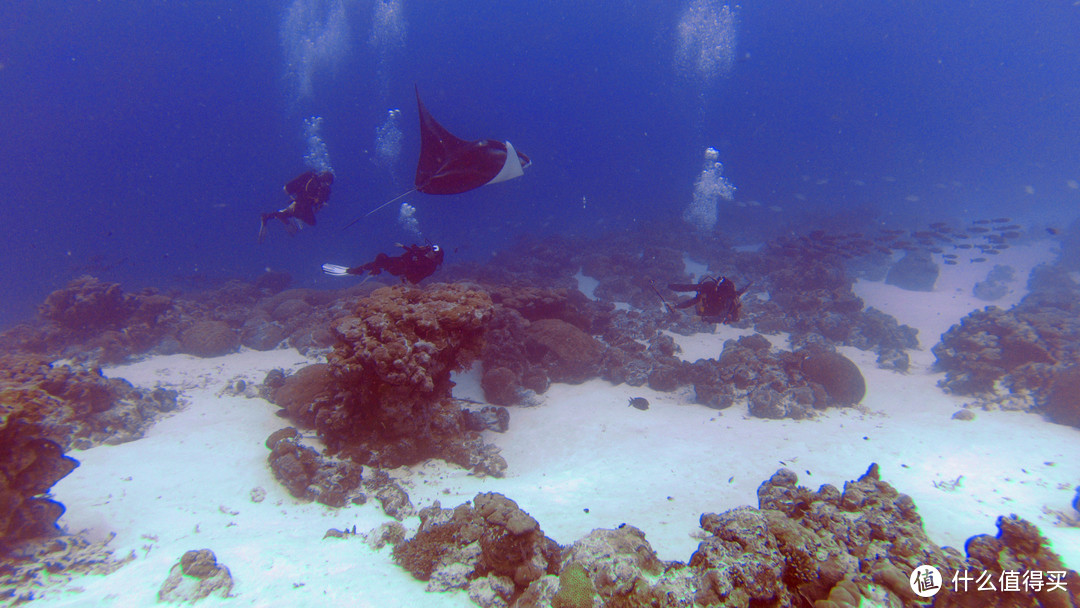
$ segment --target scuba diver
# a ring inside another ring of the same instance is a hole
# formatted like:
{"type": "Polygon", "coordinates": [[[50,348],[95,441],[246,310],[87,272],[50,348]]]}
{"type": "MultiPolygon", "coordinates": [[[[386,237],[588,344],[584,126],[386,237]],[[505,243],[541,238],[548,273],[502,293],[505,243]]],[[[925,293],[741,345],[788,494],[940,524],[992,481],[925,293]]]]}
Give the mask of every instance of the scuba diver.
{"type": "Polygon", "coordinates": [[[295,234],[305,223],[312,226],[316,224],[316,212],[325,206],[330,196],[334,177],[330,171],[318,173],[307,171],[286,184],[284,188],[293,201],[286,207],[277,211],[260,214],[259,242],[263,241],[266,235],[268,219],[279,219],[290,234],[295,234]]]}
{"type": "Polygon", "coordinates": [[[675,309],[683,309],[693,306],[695,314],[705,321],[726,324],[738,321],[741,308],[741,296],[749,289],[750,285],[740,290],[736,290],[732,281],[724,277],[713,278],[706,276],[696,284],[669,284],[668,289],[678,292],[696,291],[695,296],[674,306],[670,305],[653,285],[654,289],[670,313],[674,313],[675,309]]]}
{"type": "Polygon", "coordinates": [[[398,244],[406,252],[398,256],[390,256],[380,252],[373,261],[363,265],[354,267],[348,267],[332,264],[325,264],[321,267],[325,273],[332,276],[361,275],[369,273],[365,280],[386,270],[391,275],[398,276],[412,284],[416,284],[436,271],[443,261],[444,251],[437,245],[429,244],[422,246],[417,245],[407,246],[398,244]]]}

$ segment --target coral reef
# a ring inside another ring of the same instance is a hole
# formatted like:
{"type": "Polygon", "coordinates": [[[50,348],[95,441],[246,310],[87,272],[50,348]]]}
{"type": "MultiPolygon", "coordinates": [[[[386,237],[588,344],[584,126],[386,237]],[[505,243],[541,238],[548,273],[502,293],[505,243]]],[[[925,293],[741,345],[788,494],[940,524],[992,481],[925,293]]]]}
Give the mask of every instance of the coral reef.
{"type": "Polygon", "coordinates": [[[500,476],[507,466],[495,447],[484,443],[476,428],[476,419],[465,413],[451,395],[451,372],[467,369],[483,349],[485,324],[491,319],[493,306],[486,292],[443,284],[419,288],[399,286],[382,288],[357,301],[350,315],[339,318],[331,325],[336,342],[325,366],[313,366],[298,373],[294,379],[268,378],[271,396],[298,424],[312,426],[326,444],[328,454],[342,456],[358,464],[392,468],[437,457],[487,475],[500,476]]]}
{"type": "Polygon", "coordinates": [[[41,437],[40,429],[34,425],[17,420],[7,421],[0,427],[0,547],[14,542],[54,535],[59,532],[55,523],[64,512],[64,506],[45,495],[54,484],[79,465],[75,459],[65,456],[60,446],[55,442],[41,437]]]}
{"type": "Polygon", "coordinates": [[[136,558],[134,552],[118,560],[107,546],[115,535],[111,535],[103,541],[91,542],[79,535],[56,535],[7,545],[7,549],[0,553],[0,602],[8,602],[13,605],[38,599],[50,588],[84,574],[108,575],[136,558]]]}
{"type": "Polygon", "coordinates": [[[721,514],[704,513],[699,520],[705,536],[687,563],[661,561],[638,528],[624,524],[612,530],[598,528],[568,547],[560,547],[541,533],[538,523],[505,496],[484,493],[452,510],[436,506],[421,510],[421,527],[414,536],[395,546],[394,559],[419,579],[428,582],[428,590],[467,589],[472,599],[486,608],[629,606],[664,606],[673,608],[770,606],[778,608],[813,606],[820,608],[863,605],[863,599],[875,605],[908,606],[922,602],[909,588],[909,574],[920,564],[934,564],[946,577],[933,605],[969,608],[988,606],[1080,606],[1078,573],[1064,567],[1034,526],[1013,516],[999,518],[997,536],[979,535],[967,541],[967,558],[954,549],[938,547],[926,536],[914,502],[881,480],[876,463],[859,480],[845,483],[842,491],[828,484],[815,491],[798,485],[795,473],[783,468],[758,488],[759,508],[739,507],[721,514]],[[1020,576],[1029,571],[1059,572],[1065,589],[1026,588],[989,594],[963,585],[963,576],[984,574],[994,583],[1008,571],[1020,576]]]}
{"type": "Polygon", "coordinates": [[[1080,365],[1080,286],[1064,269],[1062,264],[1040,266],[1033,270],[1028,285],[1030,292],[1013,308],[1006,310],[992,306],[971,313],[947,331],[933,348],[937,368],[947,374],[940,384],[947,392],[988,398],[1001,386],[1013,393],[1031,393],[1036,405],[1053,421],[1080,427],[1080,417],[1076,403],[1062,387],[1069,387],[1074,380],[1076,366],[1080,365]]]}
{"type": "Polygon", "coordinates": [[[176,409],[176,392],[163,390],[147,391],[134,388],[124,380],[103,378],[99,369],[76,368],[66,365],[50,365],[39,356],[8,354],[0,356],[0,507],[0,543],[11,542],[56,535],[55,521],[64,513],[64,506],[48,497],[49,489],[79,464],[63,453],[73,447],[88,447],[103,443],[120,443],[141,437],[158,413],[176,409]]]}

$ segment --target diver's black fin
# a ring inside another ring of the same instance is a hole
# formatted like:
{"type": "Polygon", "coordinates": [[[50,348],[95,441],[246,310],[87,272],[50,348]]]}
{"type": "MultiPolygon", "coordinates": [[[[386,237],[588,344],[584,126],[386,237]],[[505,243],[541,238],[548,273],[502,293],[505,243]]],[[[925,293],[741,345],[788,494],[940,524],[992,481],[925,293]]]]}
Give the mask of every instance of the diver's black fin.
{"type": "Polygon", "coordinates": [[[342,229],[343,231],[362,219],[367,217],[383,208],[400,200],[412,193],[417,191],[415,187],[399,195],[366,213],[354,219],[345,225],[342,229]]]}

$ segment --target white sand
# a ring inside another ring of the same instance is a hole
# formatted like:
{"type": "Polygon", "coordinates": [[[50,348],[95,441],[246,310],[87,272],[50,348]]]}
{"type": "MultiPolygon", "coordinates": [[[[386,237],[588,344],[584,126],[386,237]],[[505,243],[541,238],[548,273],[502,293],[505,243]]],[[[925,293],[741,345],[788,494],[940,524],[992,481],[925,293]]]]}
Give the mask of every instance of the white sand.
{"type": "MultiPolygon", "coordinates": [[[[959,265],[944,272],[934,293],[912,293],[873,283],[859,283],[858,292],[867,302],[919,328],[924,351],[913,357],[913,370],[906,375],[876,369],[873,354],[847,348],[843,352],[861,367],[869,386],[863,410],[831,411],[813,421],[769,421],[747,417],[744,403],[720,412],[690,404],[685,393],[668,394],[593,381],[577,386],[553,385],[538,407],[513,409],[510,432],[490,435],[510,464],[507,479],[480,479],[440,462],[395,472],[419,508],[439,499],[444,507],[457,505],[479,492],[498,491],[517,501],[557,541],[567,545],[594,528],[629,523],[643,529],[662,559],[687,560],[699,542],[694,538],[699,515],[757,503],[756,488],[782,465],[795,470],[804,486],[841,485],[863,474],[871,462],[879,462],[883,479],[914,498],[932,540],[959,548],[970,535],[994,532],[998,515],[1015,513],[1037,524],[1069,566],[1080,566],[1080,529],[1054,527],[1043,506],[1066,511],[1080,477],[1080,430],[1051,424],[1032,414],[979,411],[974,422],[950,420],[964,402],[939,391],[929,349],[943,330],[983,304],[970,296],[971,269],[959,265]],[[626,407],[628,396],[645,396],[652,404],[647,412],[626,407]],[[933,487],[963,477],[953,491],[933,487]]],[[[321,539],[329,527],[369,530],[388,520],[375,503],[338,510],[296,501],[274,481],[266,463],[265,437],[286,423],[265,400],[221,394],[238,377],[257,384],[272,367],[295,369],[309,362],[292,350],[265,353],[246,352],[209,361],[174,355],[106,371],[141,386],[179,387],[189,406],[155,426],[142,441],[74,453],[83,465],[55,486],[53,494],[69,508],[60,522],[72,531],[89,528],[95,535],[118,534],[111,545],[121,556],[134,551],[138,558],[111,575],[82,577],[39,602],[43,606],[145,606],[153,603],[171,565],[188,549],[210,548],[233,571],[234,598],[199,605],[256,606],[473,606],[464,593],[429,594],[390,558],[390,548],[375,552],[357,539],[321,539]],[[249,492],[258,485],[267,491],[265,502],[253,503],[249,492]]],[[[720,333],[678,338],[685,358],[716,357],[724,339],[744,333],[725,328],[720,333]]],[[[1022,297],[1027,268],[1046,251],[1016,252],[1017,284],[1005,307],[1022,297]]],[[[475,373],[458,376],[457,397],[482,398],[475,373]]]]}

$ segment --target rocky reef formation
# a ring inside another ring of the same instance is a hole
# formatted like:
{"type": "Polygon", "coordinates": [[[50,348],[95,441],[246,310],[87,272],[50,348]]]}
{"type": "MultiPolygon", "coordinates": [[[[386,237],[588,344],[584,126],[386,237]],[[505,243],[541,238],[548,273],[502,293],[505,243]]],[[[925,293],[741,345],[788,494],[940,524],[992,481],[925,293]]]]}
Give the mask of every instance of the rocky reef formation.
{"type": "Polygon", "coordinates": [[[507,605],[530,585],[544,576],[557,574],[561,562],[559,545],[543,534],[537,521],[519,508],[516,503],[499,494],[486,493],[477,495],[471,504],[466,503],[453,509],[442,509],[438,502],[420,511],[421,526],[413,537],[396,545],[393,552],[395,561],[420,580],[428,582],[428,591],[441,591],[467,588],[474,599],[487,598],[485,605],[507,605]]]}
{"type": "Polygon", "coordinates": [[[119,443],[139,438],[159,413],[176,409],[176,392],[164,390],[148,391],[134,388],[130,383],[119,379],[105,379],[99,370],[51,364],[38,356],[7,354],[0,357],[0,506],[0,545],[59,534],[54,522],[64,513],[64,506],[48,497],[49,488],[79,465],[64,453],[74,447],[84,448],[104,443],[119,443]]]}
{"type": "Polygon", "coordinates": [[[0,553],[0,601],[6,606],[29,602],[39,598],[43,591],[79,576],[87,574],[108,575],[136,558],[134,552],[119,560],[108,547],[115,534],[100,542],[91,542],[79,535],[60,534],[5,545],[0,539],[0,547],[5,548],[0,553]]]}
{"type": "Polygon", "coordinates": [[[349,297],[372,290],[375,285],[332,291],[286,288],[291,280],[286,273],[268,272],[253,282],[229,281],[214,289],[188,293],[147,289],[136,292],[124,292],[120,285],[88,276],[78,278],[50,294],[38,308],[38,319],[18,325],[0,333],[0,345],[8,351],[38,354],[52,359],[67,358],[90,365],[116,364],[142,355],[185,353],[201,357],[212,357],[234,352],[241,346],[257,350],[270,350],[285,342],[304,353],[328,350],[334,340],[329,329],[329,321],[345,312],[340,307],[349,297]]]}
{"type": "Polygon", "coordinates": [[[592,336],[605,328],[609,320],[611,307],[590,302],[580,291],[561,288],[545,289],[534,287],[497,287],[489,289],[494,306],[491,319],[486,325],[485,346],[481,355],[483,366],[482,385],[488,402],[503,405],[520,403],[526,390],[541,394],[554,382],[580,382],[599,375],[604,345],[592,336]]]}
{"type": "Polygon", "coordinates": [[[707,513],[700,517],[703,539],[687,563],[660,560],[640,530],[624,523],[616,529],[597,529],[566,548],[545,537],[538,523],[509,499],[497,494],[479,494],[473,501],[448,510],[437,505],[421,510],[421,528],[394,548],[395,560],[434,591],[465,589],[476,603],[487,608],[630,606],[661,606],[677,608],[769,606],[777,608],[859,606],[864,600],[875,605],[905,606],[922,604],[909,585],[909,575],[920,564],[935,564],[945,579],[933,605],[977,608],[989,606],[1080,606],[1080,577],[1061,563],[1034,526],[1013,516],[999,518],[997,536],[978,535],[966,542],[967,557],[953,548],[937,546],[926,536],[914,502],[881,480],[875,464],[859,480],[845,483],[843,490],[824,484],[817,492],[798,485],[795,473],[783,468],[758,488],[759,508],[740,507],[721,514],[707,513]],[[988,593],[963,582],[963,575],[984,576],[997,586],[1007,571],[1019,577],[1034,571],[1053,573],[1064,583],[1063,588],[1025,586],[988,593]]]}
{"type": "Polygon", "coordinates": [[[383,288],[357,301],[350,314],[336,320],[331,327],[337,340],[326,365],[312,366],[287,379],[268,379],[273,401],[284,408],[296,423],[314,428],[327,446],[327,453],[365,465],[391,469],[437,457],[483,474],[500,476],[507,466],[495,447],[484,443],[476,428],[476,418],[467,414],[452,396],[451,372],[467,369],[483,350],[485,326],[492,316],[493,304],[485,292],[460,286],[440,284],[422,288],[398,286],[383,288]]]}
{"type": "Polygon", "coordinates": [[[853,293],[855,278],[846,271],[842,258],[834,255],[807,257],[796,266],[791,263],[791,252],[785,247],[770,244],[761,256],[746,259],[746,267],[755,269],[768,288],[769,298],[768,302],[755,302],[749,309],[754,328],[762,333],[790,332],[793,345],[815,343],[853,346],[862,350],[873,350],[878,353],[878,366],[906,372],[909,359],[904,351],[918,346],[917,330],[897,323],[895,319],[873,308],[865,308],[863,301],[853,293]]]}
{"type": "Polygon", "coordinates": [[[1080,363],[1080,286],[1060,264],[1039,266],[1032,272],[1028,285],[1030,293],[1011,309],[1006,310],[993,306],[971,313],[947,331],[933,348],[937,368],[947,374],[940,384],[945,390],[955,394],[989,397],[1001,386],[1014,394],[1030,395],[1035,406],[1053,421],[1080,427],[1080,398],[1071,388],[1075,382],[1075,369],[1080,363]]]}

